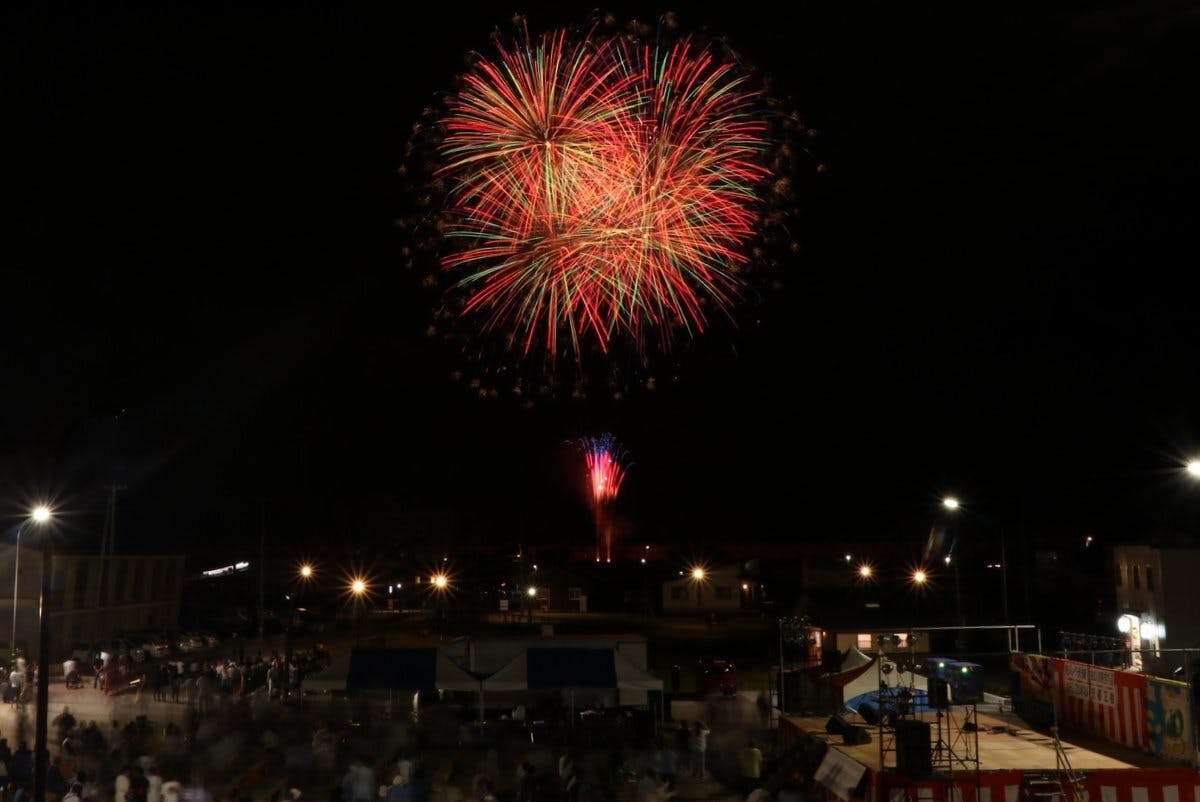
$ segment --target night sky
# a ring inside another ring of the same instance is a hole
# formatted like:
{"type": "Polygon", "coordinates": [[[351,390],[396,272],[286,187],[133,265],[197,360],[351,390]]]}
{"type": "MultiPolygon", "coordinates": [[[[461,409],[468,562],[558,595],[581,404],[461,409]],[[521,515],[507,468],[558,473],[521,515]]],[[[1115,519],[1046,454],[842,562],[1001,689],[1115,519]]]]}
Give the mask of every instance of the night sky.
{"type": "MultiPolygon", "coordinates": [[[[712,548],[725,541],[922,540],[946,491],[989,518],[1067,539],[1090,532],[1109,540],[1200,524],[1200,489],[1180,477],[1181,459],[1199,451],[1195,266],[1200,161],[1190,69],[1200,37],[1200,19],[1186,3],[1101,4],[1088,11],[938,11],[906,3],[869,11],[833,2],[780,10],[739,2],[679,12],[680,25],[722,34],[814,128],[791,233],[798,244],[746,325],[702,339],[656,376],[656,389],[535,399],[485,398],[451,374],[461,366],[426,335],[431,301],[419,270],[405,269],[406,229],[395,225],[415,204],[400,168],[414,123],[463,70],[469,49],[487,50],[491,30],[511,31],[511,10],[435,3],[415,15],[402,4],[172,4],[168,8],[5,11],[9,126],[20,133],[4,183],[8,253],[3,270],[4,347],[0,477],[13,522],[30,498],[53,493],[75,548],[96,547],[108,483],[121,482],[118,549],[239,554],[265,524],[273,543],[333,545],[587,542],[591,532],[576,437],[612,431],[633,461],[619,510],[638,538],[712,548]]],[[[527,7],[531,30],[588,19],[589,6],[527,7]]],[[[664,8],[615,6],[617,16],[654,21],[664,8]]]]}

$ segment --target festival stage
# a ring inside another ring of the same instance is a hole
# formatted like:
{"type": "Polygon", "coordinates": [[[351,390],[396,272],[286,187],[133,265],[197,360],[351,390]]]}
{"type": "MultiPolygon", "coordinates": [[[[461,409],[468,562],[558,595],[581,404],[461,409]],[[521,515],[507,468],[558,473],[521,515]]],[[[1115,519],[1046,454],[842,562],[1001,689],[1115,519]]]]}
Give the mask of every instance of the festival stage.
{"type": "MultiPolygon", "coordinates": [[[[1034,730],[1013,713],[986,713],[982,709],[977,713],[979,771],[1012,770],[1035,771],[1041,770],[1054,771],[1058,765],[1053,741],[1049,735],[1034,730]]],[[[1093,737],[1060,734],[1063,748],[1072,768],[1078,771],[1114,769],[1178,768],[1176,764],[1093,737]]],[[[881,755],[878,726],[866,724],[857,714],[849,713],[845,717],[848,722],[865,727],[871,736],[870,744],[852,745],[843,744],[841,735],[828,735],[825,730],[829,717],[783,717],[785,722],[799,731],[826,741],[829,745],[874,771],[879,772],[881,755]]],[[[974,732],[964,732],[943,722],[943,736],[955,754],[962,752],[962,744],[952,742],[958,738],[970,738],[971,753],[974,753],[974,732]]],[[[936,736],[936,714],[926,712],[915,717],[930,723],[936,736]]],[[[889,770],[895,766],[895,751],[886,754],[889,770]]],[[[955,766],[955,773],[967,771],[963,766],[955,766]]]]}

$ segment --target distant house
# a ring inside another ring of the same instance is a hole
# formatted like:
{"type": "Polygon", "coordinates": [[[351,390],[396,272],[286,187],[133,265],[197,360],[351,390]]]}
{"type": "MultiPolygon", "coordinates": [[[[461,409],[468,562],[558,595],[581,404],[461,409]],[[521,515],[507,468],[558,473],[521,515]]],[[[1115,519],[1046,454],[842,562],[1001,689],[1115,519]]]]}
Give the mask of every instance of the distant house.
{"type": "Polygon", "coordinates": [[[675,614],[705,612],[733,612],[752,608],[754,584],[744,576],[739,565],[731,565],[715,569],[707,569],[698,574],[687,573],[663,583],[662,609],[665,614],[675,614]]]}
{"type": "Polygon", "coordinates": [[[1121,545],[1112,549],[1117,608],[1116,630],[1129,641],[1134,668],[1167,669],[1183,661],[1177,656],[1166,659],[1163,666],[1151,666],[1163,648],[1200,648],[1200,596],[1195,587],[1200,571],[1200,549],[1192,547],[1160,547],[1144,545],[1121,545]]]}
{"type": "Polygon", "coordinates": [[[528,610],[527,605],[532,606],[534,613],[584,613],[588,612],[588,591],[591,580],[577,573],[555,566],[542,566],[540,570],[533,573],[527,578],[526,593],[530,589],[534,589],[535,595],[529,598],[518,598],[516,606],[521,610],[528,610]]]}

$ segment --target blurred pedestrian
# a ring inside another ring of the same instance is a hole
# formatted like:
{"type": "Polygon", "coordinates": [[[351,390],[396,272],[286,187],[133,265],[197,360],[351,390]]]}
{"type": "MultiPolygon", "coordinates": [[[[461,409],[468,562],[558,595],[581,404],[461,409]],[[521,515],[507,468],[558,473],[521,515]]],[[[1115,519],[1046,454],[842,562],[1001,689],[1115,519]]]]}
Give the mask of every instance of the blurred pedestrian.
{"type": "Polygon", "coordinates": [[[706,769],[705,762],[708,736],[710,731],[701,721],[696,721],[690,734],[689,741],[689,746],[691,777],[696,778],[703,778],[706,769]]]}

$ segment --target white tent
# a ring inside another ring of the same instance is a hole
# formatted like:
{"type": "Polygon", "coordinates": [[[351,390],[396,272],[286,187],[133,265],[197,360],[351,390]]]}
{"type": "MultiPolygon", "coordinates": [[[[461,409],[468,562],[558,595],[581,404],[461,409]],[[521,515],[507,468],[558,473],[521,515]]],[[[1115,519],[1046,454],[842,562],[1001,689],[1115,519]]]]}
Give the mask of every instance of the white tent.
{"type": "Polygon", "coordinates": [[[305,691],[324,692],[344,692],[346,688],[346,680],[349,672],[351,657],[349,653],[334,661],[327,667],[313,674],[306,676],[303,680],[302,686],[305,691]]]}

